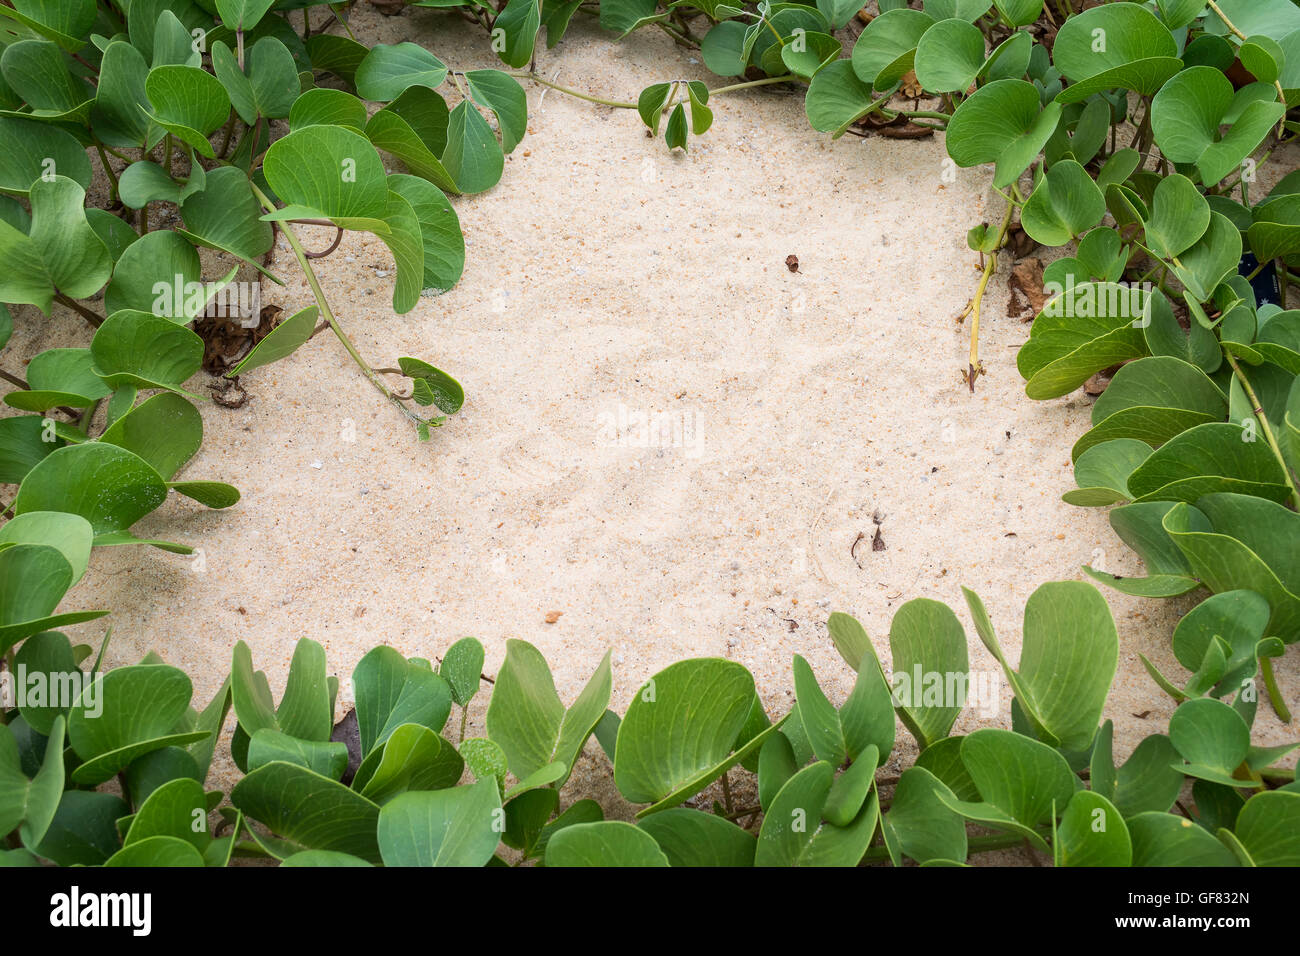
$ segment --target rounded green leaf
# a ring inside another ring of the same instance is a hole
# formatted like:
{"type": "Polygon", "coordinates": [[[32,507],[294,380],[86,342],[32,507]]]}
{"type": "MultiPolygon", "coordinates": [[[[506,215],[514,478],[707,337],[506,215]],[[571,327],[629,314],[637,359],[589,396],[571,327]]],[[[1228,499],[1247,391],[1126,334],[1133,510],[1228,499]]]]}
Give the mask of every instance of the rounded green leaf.
{"type": "Polygon", "coordinates": [[[1228,123],[1236,101],[1232,84],[1221,71],[1207,66],[1196,66],[1183,71],[1164,84],[1151,102],[1151,124],[1155,141],[1169,161],[1196,165],[1206,186],[1214,186],[1239,166],[1260,144],[1285,113],[1284,104],[1256,99],[1250,101],[1231,121],[1231,129],[1220,135],[1220,128],[1228,123]]]}
{"type": "Polygon", "coordinates": [[[1040,110],[1040,95],[1033,84],[1022,80],[1006,79],[989,83],[963,102],[955,112],[948,126],[946,139],[949,155],[962,168],[996,161],[995,185],[1003,189],[1016,180],[1033,162],[1055,131],[1061,117],[1061,105],[1055,102],[1040,110]]]}
{"type": "Polygon", "coordinates": [[[625,798],[633,802],[655,804],[677,793],[680,802],[722,772],[732,755],[731,750],[750,712],[754,689],[753,678],[741,664],[720,659],[702,658],[678,662],[654,675],[637,693],[620,724],[616,746],[615,783],[625,798]],[[669,739],[682,740],[683,746],[665,750],[662,743],[669,739]]]}
{"type": "Polygon", "coordinates": [[[870,84],[860,79],[849,60],[835,60],[817,72],[810,84],[805,101],[805,111],[810,124],[814,130],[834,133],[837,137],[872,108],[873,98],[870,84]]]}
{"type": "Polygon", "coordinates": [[[1057,98],[1060,103],[1079,102],[1098,92],[1116,88],[1128,89],[1147,96],[1155,93],[1182,68],[1177,45],[1169,29],[1152,13],[1138,4],[1119,3],[1099,6],[1070,17],[1061,27],[1053,47],[1053,64],[1071,83],[1057,98]]]}
{"type": "Polygon", "coordinates": [[[314,331],[319,310],[317,306],[309,306],[279,323],[272,331],[263,338],[237,366],[227,373],[227,377],[233,377],[285,358],[310,339],[314,331]]]}
{"type": "Polygon", "coordinates": [[[888,11],[873,19],[859,36],[854,46],[851,60],[854,71],[863,82],[879,90],[889,89],[911,69],[919,41],[934,22],[932,17],[923,12],[902,8],[888,11]]]}
{"type": "Polygon", "coordinates": [[[637,825],[651,835],[671,866],[749,867],[753,865],[757,842],[754,836],[735,824],[714,814],[681,808],[673,808],[647,817],[637,825]]]}
{"type": "Polygon", "coordinates": [[[67,561],[72,571],[71,585],[81,579],[87,567],[93,542],[93,531],[89,523],[81,516],[64,512],[51,511],[47,512],[36,511],[17,515],[0,528],[0,544],[39,544],[52,547],[59,551],[67,561]]]}
{"type": "Polygon", "coordinates": [[[37,511],[64,511],[80,515],[88,520],[97,535],[124,530],[160,505],[166,497],[166,486],[156,470],[137,455],[110,444],[93,442],[59,448],[34,467],[24,481],[13,504],[15,514],[37,511]]]}
{"type": "Polygon", "coordinates": [[[1106,212],[1105,200],[1092,178],[1082,166],[1072,159],[1054,163],[1038,184],[1020,212],[1022,225],[1031,238],[1045,246],[1062,246],[1099,223],[1106,212]]]}
{"type": "Polygon", "coordinates": [[[165,65],[152,68],[145,82],[146,93],[152,108],[152,117],[159,125],[208,158],[216,158],[207,137],[226,122],[231,108],[230,98],[220,80],[200,68],[186,65],[165,65]]]}
{"type": "Polygon", "coordinates": [[[1257,794],[1249,799],[1238,815],[1234,830],[1236,835],[1257,866],[1300,866],[1300,793],[1274,791],[1257,794]]]}
{"type": "Polygon", "coordinates": [[[559,831],[547,842],[545,859],[547,867],[668,867],[669,860],[650,833],[622,821],[603,821],[574,824],[559,831]]]}
{"type": "Polygon", "coordinates": [[[921,750],[947,736],[965,704],[969,662],[964,629],[952,610],[942,602],[920,598],[907,602],[898,609],[891,623],[889,635],[893,669],[892,688],[894,703],[903,722],[915,737],[921,750]],[[937,678],[944,690],[940,700],[933,700],[929,691],[937,678]]]}
{"type": "Polygon", "coordinates": [[[434,791],[408,792],[397,797],[385,805],[379,813],[377,835],[379,848],[384,864],[390,866],[483,866],[492,858],[501,837],[497,822],[502,810],[496,780],[488,777],[472,785],[434,791]]]}
{"type": "Polygon", "coordinates": [[[16,195],[27,195],[34,181],[57,174],[73,180],[84,190],[90,185],[91,171],[85,148],[69,133],[59,127],[3,115],[0,119],[0,190],[16,195]]]}
{"type": "Polygon", "coordinates": [[[395,45],[379,44],[373,47],[357,69],[355,83],[359,95],[365,99],[385,102],[396,98],[409,87],[417,85],[435,89],[446,80],[447,67],[429,51],[414,43],[404,42],[395,45]]]}
{"type": "Polygon", "coordinates": [[[90,349],[95,371],[113,390],[125,385],[147,388],[178,389],[200,369],[204,353],[204,342],[195,332],[164,317],[133,310],[122,310],[113,313],[96,331],[90,349]]]}
{"type": "Polygon", "coordinates": [[[109,316],[127,310],[163,316],[181,325],[188,324],[207,302],[207,295],[198,284],[202,273],[199,256],[193,245],[173,230],[158,230],[142,236],[124,251],[114,267],[113,276],[105,292],[105,311],[109,316]]]}
{"type": "Polygon", "coordinates": [[[266,153],[264,169],[268,183],[280,200],[289,205],[302,207],[332,219],[383,219],[386,210],[388,190],[383,165],[373,145],[365,138],[352,130],[335,126],[309,126],[292,132],[275,142],[266,153]]]}
{"type": "Polygon", "coordinates": [[[964,92],[970,87],[985,64],[986,58],[984,36],[973,24],[961,19],[948,19],[936,23],[923,34],[917,46],[914,64],[917,80],[925,90],[933,92],[964,92]]]}

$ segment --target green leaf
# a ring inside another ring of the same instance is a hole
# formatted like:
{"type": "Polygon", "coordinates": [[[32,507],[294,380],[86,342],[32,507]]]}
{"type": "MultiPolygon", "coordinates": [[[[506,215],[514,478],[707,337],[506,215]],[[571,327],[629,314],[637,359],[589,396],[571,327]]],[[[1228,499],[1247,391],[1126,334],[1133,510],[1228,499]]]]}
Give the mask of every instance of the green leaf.
{"type": "Polygon", "coordinates": [[[1227,411],[1227,403],[1221,391],[1200,369],[1182,360],[1166,356],[1151,356],[1126,364],[1116,374],[1103,394],[1094,405],[1092,413],[1093,428],[1076,442],[1071,455],[1076,459],[1090,447],[1115,438],[1136,438],[1156,447],[1186,429],[1205,422],[1222,421],[1227,411]]]}
{"type": "Polygon", "coordinates": [[[313,305],[303,309],[281,322],[259,342],[237,366],[227,373],[227,377],[234,377],[285,358],[310,339],[314,331],[319,312],[318,307],[313,305]]]}
{"type": "Polygon", "coordinates": [[[828,619],[827,625],[828,631],[837,650],[850,667],[858,671],[865,655],[870,652],[872,661],[878,664],[872,644],[862,625],[850,615],[839,612],[833,612],[828,619]]]}
{"type": "MultiPolygon", "coordinates": [[[[633,802],[654,804],[646,813],[681,803],[747,754],[731,750],[751,710],[754,691],[753,678],[742,665],[720,659],[702,658],[678,662],[654,675],[637,693],[619,726],[615,763],[615,784],[626,799],[633,802]],[[668,739],[683,740],[682,747],[665,750],[661,743],[668,739]]],[[[766,738],[765,733],[746,745],[757,752],[766,738]]]]}
{"type": "Polygon", "coordinates": [[[1076,867],[1128,867],[1132,859],[1132,843],[1123,818],[1114,805],[1103,796],[1086,790],[1080,790],[1071,797],[1062,815],[1053,848],[1056,865],[1076,867]]]}
{"type": "Polygon", "coordinates": [[[1032,83],[1013,78],[991,82],[961,103],[949,123],[946,138],[949,155],[962,168],[996,161],[995,186],[1005,188],[1015,181],[1033,162],[1055,131],[1061,116],[1061,105],[1055,101],[1040,111],[1040,95],[1032,83]]]}
{"type": "Polygon", "coordinates": [[[468,637],[455,642],[448,650],[444,656],[439,672],[449,686],[453,699],[458,706],[466,707],[479,690],[485,654],[483,645],[476,638],[468,637]]]}
{"type": "Polygon", "coordinates": [[[1014,27],[1025,26],[1033,23],[1042,15],[1043,0],[993,0],[994,5],[1005,22],[1009,25],[1014,27]]]}
{"type": "Polygon", "coordinates": [[[358,94],[365,99],[384,102],[394,99],[411,86],[423,86],[434,90],[443,83],[447,74],[447,66],[426,49],[412,42],[404,42],[394,45],[376,44],[357,68],[355,78],[358,94]]]}
{"type": "Polygon", "coordinates": [[[512,77],[498,70],[488,69],[469,71],[464,74],[471,96],[478,105],[493,112],[497,119],[504,152],[510,154],[527,132],[527,98],[521,85],[512,77]]]}
{"type": "Polygon", "coordinates": [[[134,310],[122,310],[113,313],[96,331],[90,350],[96,372],[113,390],[129,384],[141,388],[164,388],[184,391],[181,386],[199,371],[204,353],[204,343],[196,333],[166,318],[134,310]]]}
{"type": "Polygon", "coordinates": [[[354,39],[342,36],[327,34],[317,34],[306,40],[306,46],[313,68],[333,73],[350,85],[355,86],[355,76],[358,68],[370,52],[368,48],[354,39]]]}
{"type": "Polygon", "coordinates": [[[1240,165],[1260,144],[1285,113],[1284,104],[1256,99],[1239,108],[1241,94],[1234,95],[1232,84],[1221,71],[1207,66],[1195,66],[1181,72],[1164,84],[1151,103],[1152,129],[1156,143],[1167,158],[1176,163],[1195,164],[1206,187],[1214,186],[1240,165]],[[1220,136],[1220,128],[1230,122],[1230,130],[1220,136]]]}
{"type": "Polygon", "coordinates": [[[810,667],[801,656],[795,654],[793,669],[797,704],[801,724],[817,757],[836,767],[848,760],[855,760],[872,746],[877,754],[891,752],[894,739],[894,722],[889,691],[879,667],[861,670],[853,691],[841,709],[837,710],[824,695],[810,667]]]}
{"type": "Polygon", "coordinates": [[[41,39],[26,39],[7,45],[0,56],[0,74],[14,93],[30,107],[29,115],[43,120],[84,124],[92,106],[91,90],[82,79],[72,76],[63,52],[56,43],[41,39]]]}
{"type": "Polygon", "coordinates": [[[1219,284],[1235,273],[1243,248],[1241,233],[1226,217],[1216,212],[1212,212],[1209,228],[1201,239],[1181,255],[1180,262],[1174,265],[1174,273],[1187,289],[1187,293],[1199,302],[1208,301],[1219,284]]]}
{"type": "Polygon", "coordinates": [[[69,133],[58,126],[0,115],[0,191],[25,197],[36,180],[56,174],[68,177],[84,190],[90,186],[91,169],[84,147],[69,133]]]}
{"type": "MultiPolygon", "coordinates": [[[[855,122],[868,113],[874,106],[871,85],[860,79],[849,60],[835,60],[817,72],[810,84],[805,101],[806,115],[813,129],[823,132],[832,132],[837,139],[855,122]]],[[[718,29],[732,24],[719,24],[718,29]]]]}
{"type": "MultiPolygon", "coordinates": [[[[527,67],[533,56],[537,34],[541,24],[541,0],[509,0],[493,22],[493,49],[506,64],[517,69],[527,67]]],[[[601,15],[603,21],[606,12],[602,6],[601,15]]]]}
{"type": "Polygon", "coordinates": [[[1204,495],[1219,492],[1249,494],[1286,504],[1290,494],[1283,468],[1263,442],[1254,441],[1249,433],[1239,425],[1228,423],[1206,423],[1187,430],[1166,443],[1130,475],[1129,487],[1138,500],[1163,500],[1195,502],[1204,495]]]}
{"type": "Polygon", "coordinates": [[[960,801],[941,792],[938,797],[946,806],[968,819],[985,825],[1018,833],[1042,850],[1047,851],[1046,843],[1035,829],[1052,819],[1053,807],[1064,807],[1076,790],[1076,780],[1063,756],[1044,744],[1010,731],[990,728],[979,730],[962,739],[961,758],[980,794],[982,803],[960,801]]]}
{"type": "Polygon", "coordinates": [[[39,415],[0,417],[0,481],[17,484],[22,482],[28,471],[62,444],[56,435],[43,424],[43,417],[39,415]]]}
{"type": "Polygon", "coordinates": [[[669,860],[651,833],[623,821],[603,821],[590,823],[581,823],[566,827],[554,835],[547,844],[545,859],[547,867],[600,867],[619,866],[626,867],[669,867],[669,860]]]}
{"type": "Polygon", "coordinates": [[[195,247],[174,231],[160,230],[143,235],[124,251],[114,267],[112,280],[105,292],[104,309],[110,316],[120,311],[131,310],[165,316],[182,325],[192,320],[206,306],[208,291],[200,284],[201,262],[195,247]]]}
{"type": "Polygon", "coordinates": [[[274,0],[213,0],[218,15],[225,26],[232,31],[241,29],[247,33],[257,26],[264,16],[275,4],[274,0]]]}
{"type": "Polygon", "coordinates": [[[348,764],[347,746],[342,742],[305,740],[265,727],[251,734],[247,759],[249,771],[276,761],[282,761],[298,765],[334,780],[340,779],[346,771],[348,764]]]}
{"type": "Polygon", "coordinates": [[[500,180],[504,167],[504,159],[501,145],[484,119],[468,102],[463,101],[451,111],[448,128],[446,151],[441,160],[461,192],[471,194],[486,191],[500,180]]]}
{"type": "Polygon", "coordinates": [[[409,203],[419,224],[423,251],[423,268],[421,288],[441,293],[453,287],[461,276],[464,266],[464,241],[457,215],[444,194],[436,186],[422,178],[399,174],[388,177],[390,189],[409,203]]]}
{"type": "Polygon", "coordinates": [[[1273,791],[1258,793],[1249,799],[1238,815],[1235,827],[1235,835],[1249,852],[1256,866],[1295,866],[1300,864],[1300,793],[1273,791]]]}
{"type": "Polygon", "coordinates": [[[74,782],[93,785],[106,781],[142,755],[167,746],[179,745],[208,737],[207,731],[177,734],[173,732],[186,713],[192,694],[191,682],[183,671],[164,665],[137,665],[118,668],[96,678],[95,683],[83,691],[68,712],[68,738],[72,749],[83,762],[71,775],[74,782]]]}
{"type": "MultiPolygon", "coordinates": [[[[18,515],[0,527],[0,544],[29,544],[53,547],[66,559],[72,572],[72,585],[80,580],[87,567],[93,540],[93,531],[87,521],[79,515],[53,511],[45,512],[37,511],[18,515]]],[[[48,720],[44,726],[37,724],[32,725],[42,734],[48,734],[48,720]]]]}
{"type": "Polygon", "coordinates": [[[1153,14],[1139,5],[1125,3],[1093,8],[1068,18],[1061,27],[1053,47],[1053,65],[1072,82],[1056,99],[1062,103],[1079,102],[1099,92],[1117,88],[1131,90],[1145,96],[1153,95],[1184,66],[1178,58],[1178,47],[1169,29],[1153,14]]]}
{"type": "Polygon", "coordinates": [[[495,780],[487,779],[472,785],[436,791],[408,792],[397,797],[380,809],[378,823],[378,842],[383,861],[387,866],[483,866],[492,857],[500,838],[499,819],[503,813],[495,780]]]}
{"type": "Polygon", "coordinates": [[[1232,853],[1204,829],[1185,817],[1162,812],[1145,812],[1130,818],[1127,823],[1133,849],[1132,862],[1133,867],[1182,867],[1233,866],[1238,864],[1232,853]]]}
{"type": "Polygon", "coordinates": [[[1062,246],[1099,223],[1106,212],[1105,200],[1092,178],[1080,164],[1070,159],[1053,164],[1021,209],[1022,228],[1036,241],[1047,246],[1062,246]]]}
{"type": "Polygon", "coordinates": [[[688,867],[749,867],[753,865],[757,842],[754,836],[735,824],[714,814],[680,808],[673,808],[647,817],[637,825],[652,836],[671,866],[688,867]]]}
{"type": "Polygon", "coordinates": [[[99,441],[126,449],[149,463],[165,481],[170,481],[198,450],[202,440],[202,421],[198,412],[188,400],[172,393],[165,393],[152,396],[108,427],[100,437],[99,441]]]}
{"type": "Polygon", "coordinates": [[[1098,507],[1132,499],[1135,495],[1129,489],[1128,480],[1133,471],[1151,456],[1153,450],[1146,443],[1133,439],[1115,439],[1092,447],[1083,453],[1075,463],[1075,479],[1079,488],[1066,493],[1062,498],[1068,503],[1080,506],[1098,507]]]}
{"type": "Polygon", "coordinates": [[[19,641],[31,635],[57,627],[103,616],[105,611],[78,612],[59,615],[52,614],[72,583],[73,568],[59,550],[45,544],[15,544],[0,550],[0,594],[6,599],[0,607],[0,652],[6,651],[19,641]]]}
{"type": "MultiPolygon", "coordinates": [[[[343,223],[349,220],[381,220],[386,213],[388,191],[385,171],[373,145],[364,137],[349,129],[335,126],[310,126],[292,132],[275,142],[265,154],[264,169],[268,183],[279,198],[291,207],[297,206],[312,210],[318,215],[343,223]]],[[[286,218],[300,218],[295,214],[286,218]]]]}
{"type": "Polygon", "coordinates": [[[37,855],[63,866],[93,866],[103,864],[118,848],[119,838],[114,821],[129,814],[130,810],[120,797],[112,794],[78,790],[68,790],[63,793],[53,819],[43,838],[34,849],[37,855]]]}
{"type": "Polygon", "coordinates": [[[208,829],[206,798],[201,783],[190,778],[178,778],[163,784],[157,788],[145,799],[132,819],[123,841],[125,847],[156,837],[171,837],[186,841],[202,854],[212,839],[208,829]]]}
{"type": "Polygon", "coordinates": [[[0,221],[0,251],[13,268],[24,272],[0,280],[0,298],[11,303],[29,303],[37,306],[48,315],[53,295],[57,290],[73,298],[88,297],[99,291],[111,272],[112,264],[107,247],[87,221],[84,207],[85,191],[76,181],[60,175],[31,182],[29,193],[32,215],[29,233],[25,235],[7,223],[0,221]]]}
{"type": "Polygon", "coordinates": [[[948,860],[965,861],[967,854],[967,836],[963,818],[948,808],[939,797],[941,793],[951,795],[949,788],[931,772],[920,766],[912,766],[903,772],[895,789],[889,810],[882,816],[882,832],[894,866],[901,866],[903,855],[923,864],[932,860],[948,860]]]}
{"type": "Polygon", "coordinates": [[[1210,698],[1198,698],[1183,703],[1175,711],[1169,722],[1169,738],[1186,764],[1174,765],[1183,774],[1227,786],[1254,787],[1255,781],[1238,779],[1232,775],[1246,758],[1250,743],[1250,730],[1243,719],[1228,705],[1210,698]]]}
{"type": "Polygon", "coordinates": [[[365,127],[365,134],[377,148],[382,149],[401,160],[411,171],[443,190],[458,194],[462,192],[438,155],[445,150],[449,114],[444,100],[437,94],[420,87],[413,87],[387,108],[374,113],[365,127]]]}
{"type": "Polygon", "coordinates": [[[898,715],[923,750],[948,734],[965,703],[969,666],[964,630],[952,610],[941,602],[918,598],[905,603],[895,614],[890,629],[890,643],[894,676],[892,685],[893,699],[898,715]],[[931,690],[936,676],[943,691],[937,700],[932,699],[931,690]],[[956,686],[956,696],[950,697],[948,691],[956,686]]]}
{"type": "Polygon", "coordinates": [[[961,19],[948,19],[937,22],[922,35],[917,45],[914,64],[917,80],[925,90],[935,92],[964,92],[969,89],[984,66],[986,59],[984,35],[973,24],[961,19]]]}
{"type": "Polygon", "coordinates": [[[36,355],[29,363],[27,371],[30,390],[9,392],[5,397],[6,405],[31,411],[42,411],[60,404],[87,408],[110,393],[109,389],[95,373],[89,349],[60,348],[47,350],[36,355]]]}
{"type": "Polygon", "coordinates": [[[1222,676],[1217,682],[1218,692],[1213,695],[1219,697],[1241,688],[1244,682],[1254,678],[1258,668],[1259,645],[1265,636],[1271,612],[1267,601],[1260,595],[1248,590],[1235,590],[1213,595],[1188,612],[1179,622],[1174,631],[1173,651],[1180,664],[1194,672],[1200,669],[1216,639],[1223,641],[1229,649],[1222,676]]]}
{"type": "Polygon", "coordinates": [[[93,0],[14,0],[12,7],[6,7],[4,15],[12,18],[41,36],[55,41],[66,50],[73,51],[81,49],[85,44],[84,35],[89,32],[96,19],[96,6],[93,0]]]}
{"type": "Polygon", "coordinates": [[[859,36],[853,48],[851,60],[853,70],[862,81],[878,90],[888,90],[912,68],[919,41],[935,21],[924,12],[904,8],[885,12],[873,19],[859,36]]]}
{"type": "Polygon", "coordinates": [[[1217,593],[1240,589],[1254,590],[1268,601],[1272,611],[1267,632],[1289,644],[1300,640],[1300,574],[1294,542],[1300,515],[1277,503],[1246,495],[1216,493],[1200,498],[1195,509],[1182,502],[1164,516],[1163,527],[1183,553],[1194,574],[1206,587],[1217,593]]]}
{"type": "Polygon", "coordinates": [[[162,478],[148,463],[125,449],[102,443],[87,443],[58,449],[44,459],[28,473],[13,504],[15,514],[37,511],[65,511],[80,515],[88,520],[97,535],[125,530],[162,503],[166,496],[166,488],[162,478]]]}
{"type": "Polygon", "coordinates": [[[301,849],[330,850],[349,854],[373,863],[382,861],[376,835],[381,809],[371,801],[333,780],[302,767],[282,762],[273,762],[250,772],[237,783],[230,793],[231,803],[248,817],[264,824],[275,834],[288,842],[281,851],[287,856],[301,849]]]}
{"type": "Polygon", "coordinates": [[[820,760],[796,773],[780,790],[764,817],[761,825],[755,859],[755,866],[855,866],[860,862],[867,849],[879,819],[879,800],[874,790],[855,820],[848,827],[839,827],[822,821],[823,811],[832,788],[834,772],[830,763],[820,760]]]}
{"type": "Polygon", "coordinates": [[[304,92],[293,102],[289,115],[290,128],[295,130],[312,125],[335,125],[347,127],[359,133],[364,132],[367,122],[367,112],[363,102],[346,91],[326,88],[315,88],[304,92]]]}
{"type": "Polygon", "coordinates": [[[487,729],[490,738],[502,747],[508,759],[510,770],[521,782],[548,765],[558,762],[565,767],[563,778],[567,777],[583,746],[608,705],[612,683],[608,652],[574,704],[567,713],[556,692],[549,668],[540,652],[531,644],[518,640],[509,640],[506,657],[497,677],[487,715],[487,729]]]}
{"type": "MultiPolygon", "coordinates": [[[[798,43],[794,42],[788,43],[781,47],[781,58],[786,68],[792,73],[809,81],[826,67],[838,59],[842,50],[841,42],[827,33],[815,32],[805,32],[798,43]]],[[[850,6],[856,3],[856,0],[850,0],[850,6]]],[[[823,0],[824,4],[833,0],[823,0]]]]}
{"type": "Polygon", "coordinates": [[[219,41],[213,43],[211,53],[214,71],[229,95],[234,109],[245,123],[251,126],[261,117],[280,119],[288,117],[300,91],[298,72],[291,53],[279,39],[265,35],[247,51],[247,66],[241,69],[235,56],[225,44],[219,41]]]}
{"type": "Polygon", "coordinates": [[[382,746],[371,751],[358,769],[352,784],[353,789],[382,806],[396,796],[409,790],[438,790],[453,786],[459,781],[466,763],[452,746],[428,728],[412,723],[398,726],[382,746]]]}
{"type": "Polygon", "coordinates": [[[392,648],[380,646],[372,650],[361,659],[352,673],[359,733],[363,756],[367,755],[386,741],[400,725],[412,723],[427,727],[435,733],[441,731],[450,713],[451,693],[445,681],[425,667],[408,661],[392,648]]]}
{"type": "Polygon", "coordinates": [[[155,836],[122,848],[103,863],[104,867],[201,867],[205,865],[202,854],[186,841],[176,837],[166,836],[155,836]]]}
{"type": "Polygon", "coordinates": [[[231,108],[230,98],[220,80],[200,68],[184,65],[164,65],[151,68],[145,83],[146,93],[152,108],[151,118],[161,127],[209,159],[216,157],[207,137],[226,122],[231,108]]]}

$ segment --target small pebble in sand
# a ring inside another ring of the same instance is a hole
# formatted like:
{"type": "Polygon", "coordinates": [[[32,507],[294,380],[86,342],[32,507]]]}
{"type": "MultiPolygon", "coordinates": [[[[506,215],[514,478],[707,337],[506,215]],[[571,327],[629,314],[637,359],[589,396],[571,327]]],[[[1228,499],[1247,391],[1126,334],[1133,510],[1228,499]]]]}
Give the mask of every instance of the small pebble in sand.
{"type": "Polygon", "coordinates": [[[545,616],[545,623],[550,624],[555,624],[562,615],[564,613],[560,611],[550,611],[545,616]]]}
{"type": "Polygon", "coordinates": [[[320,460],[316,460],[310,463],[310,467],[314,469],[319,470],[323,468],[323,464],[320,460]]]}

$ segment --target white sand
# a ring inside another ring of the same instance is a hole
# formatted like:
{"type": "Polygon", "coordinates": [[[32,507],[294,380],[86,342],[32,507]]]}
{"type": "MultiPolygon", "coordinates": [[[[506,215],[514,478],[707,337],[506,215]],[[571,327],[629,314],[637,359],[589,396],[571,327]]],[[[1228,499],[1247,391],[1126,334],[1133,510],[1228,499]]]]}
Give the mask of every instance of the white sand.
{"type": "MultiPolygon", "coordinates": [[[[244,500],[224,513],[174,498],[135,530],[201,547],[206,566],[149,548],[101,549],[65,608],[113,607],[110,664],[129,663],[152,647],[193,675],[201,703],[217,689],[236,639],[248,640],[278,695],[296,639],[317,639],[344,681],[362,652],[380,642],[432,659],[465,634],[484,641],[493,675],[512,636],[534,642],[552,663],[561,697],[570,702],[608,647],[614,648],[616,711],[653,672],[684,656],[723,655],[749,666],[773,716],[791,708],[790,655],[807,656],[833,700],[846,696],[853,676],[832,647],[823,622],[832,609],[856,613],[888,661],[888,621],[901,602],[924,595],[948,602],[967,625],[974,669],[996,669],[971,629],[958,584],[981,593],[1014,661],[1024,600],[1043,581],[1080,578],[1084,562],[1139,574],[1139,562],[1110,530],[1103,511],[1074,508],[1059,499],[1073,485],[1069,446],[1088,426],[1088,398],[1029,401],[1013,362],[1029,326],[1005,316],[1007,263],[987,299],[983,352],[988,371],[972,396],[961,381],[968,331],[955,323],[978,278],[965,230],[1001,210],[986,210],[990,171],[970,170],[944,185],[942,140],[831,139],[808,128],[799,94],[773,88],[716,99],[716,125],[683,156],[646,137],[635,112],[604,109],[529,85],[530,131],[491,193],[454,201],[467,237],[468,267],[459,286],[401,318],[390,311],[392,257],[378,239],[353,234],[321,269],[326,292],[362,352],[378,367],[412,354],[456,374],[469,395],[464,410],[424,445],[367,384],[332,337],[323,334],[289,360],[245,376],[252,400],[241,411],[205,407],[205,446],[185,474],[235,483],[244,500]],[[611,436],[620,415],[661,413],[687,429],[674,443],[611,436]],[[886,551],[871,551],[877,511],[886,551]]],[[[538,66],[571,87],[626,100],[652,82],[685,76],[720,84],[686,51],[648,30],[619,45],[584,20],[538,66]]],[[[1107,592],[1121,635],[1120,673],[1108,707],[1120,756],[1165,725],[1174,706],[1143,672],[1139,651],[1181,680],[1168,645],[1181,603],[1133,600],[1107,592]]],[[[360,8],[355,23],[370,42],[418,38],[457,69],[497,66],[482,31],[425,10],[387,20],[360,8]]],[[[565,796],[593,795],[620,812],[608,762],[592,742],[565,796]]],[[[23,309],[21,353],[88,338],[71,316],[44,323],[23,309]]],[[[292,311],[312,301],[291,256],[282,248],[277,265],[289,288],[266,293],[292,311]]],[[[1257,742],[1278,743],[1295,737],[1261,704],[1257,742]]],[[[1278,668],[1289,701],[1300,699],[1300,675],[1293,653],[1278,668]]],[[[956,730],[1011,722],[1006,689],[1002,710],[989,722],[967,713],[956,730]]],[[[214,782],[229,784],[234,771],[221,747],[214,782]]],[[[309,249],[328,244],[326,230],[303,229],[309,249]]],[[[485,696],[471,710],[471,732],[481,734],[485,696]]],[[[900,728],[902,765],[915,750],[900,728]]],[[[1295,166],[1294,150],[1271,163],[1295,166]]]]}

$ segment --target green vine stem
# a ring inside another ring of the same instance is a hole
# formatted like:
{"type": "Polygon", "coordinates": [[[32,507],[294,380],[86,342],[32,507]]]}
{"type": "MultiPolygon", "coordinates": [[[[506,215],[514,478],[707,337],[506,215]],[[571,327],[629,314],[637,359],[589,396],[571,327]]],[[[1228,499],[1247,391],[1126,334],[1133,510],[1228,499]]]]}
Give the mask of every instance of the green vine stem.
{"type": "MultiPolygon", "coordinates": [[[[410,421],[422,428],[431,427],[434,423],[422,418],[405,405],[399,396],[390,390],[359,353],[334,316],[325,295],[304,248],[288,222],[280,222],[279,227],[289,243],[308,282],[322,316],[350,356],[373,386],[410,421]]],[[[250,180],[252,188],[259,201],[268,212],[275,212],[275,206],[258,185],[250,180]]]]}
{"type": "Polygon", "coordinates": [[[984,374],[984,370],[979,354],[979,336],[982,300],[991,279],[997,268],[997,251],[1005,242],[1016,204],[1009,200],[1006,211],[998,232],[994,250],[986,256],[982,275],[974,295],[967,307],[958,317],[959,321],[971,316],[970,346],[968,361],[968,368],[964,373],[964,378],[971,392],[975,392],[975,382],[979,375],[984,374]]]}
{"type": "Polygon", "coordinates": [[[1260,657],[1260,663],[1263,680],[1275,713],[1282,722],[1288,724],[1292,721],[1292,717],[1278,686],[1272,663],[1272,659],[1268,657],[1260,657]]]}
{"type": "Polygon", "coordinates": [[[1293,507],[1300,512],[1300,496],[1285,458],[1260,401],[1244,371],[1230,350],[1225,349],[1224,354],[1237,379],[1242,385],[1254,413],[1258,419],[1267,442],[1282,469],[1286,485],[1290,491],[1293,507]]]}

